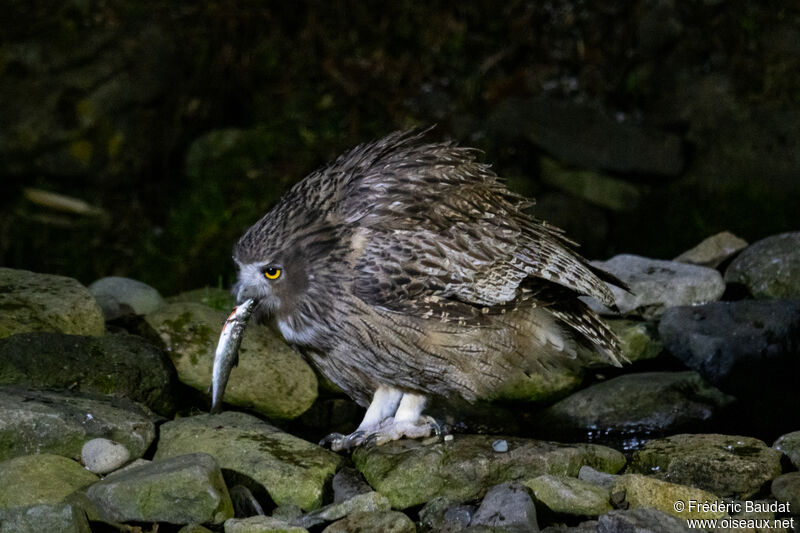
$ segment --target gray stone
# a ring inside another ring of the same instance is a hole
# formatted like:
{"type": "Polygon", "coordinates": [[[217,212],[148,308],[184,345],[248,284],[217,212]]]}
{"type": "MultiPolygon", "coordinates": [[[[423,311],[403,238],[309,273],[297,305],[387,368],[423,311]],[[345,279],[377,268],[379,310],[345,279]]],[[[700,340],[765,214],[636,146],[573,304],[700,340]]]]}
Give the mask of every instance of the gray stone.
{"type": "Polygon", "coordinates": [[[124,445],[105,438],[96,438],[88,441],[82,446],[81,457],[82,462],[89,471],[98,474],[105,474],[118,469],[130,460],[130,453],[124,445]]]}
{"type": "Polygon", "coordinates": [[[38,454],[17,457],[0,463],[0,510],[44,504],[59,504],[76,491],[86,487],[97,481],[98,477],[85,469],[77,462],[62,456],[46,454],[38,454]]]}
{"type": "Polygon", "coordinates": [[[658,338],[657,327],[655,323],[620,319],[607,319],[606,323],[618,337],[623,355],[631,362],[653,359],[659,355],[663,350],[663,345],[658,338]]]}
{"type": "Polygon", "coordinates": [[[599,517],[597,527],[597,533],[688,533],[693,530],[688,529],[686,520],[678,519],[654,508],[639,508],[628,510],[616,510],[599,517]]]}
{"type": "Polygon", "coordinates": [[[230,290],[209,287],[202,288],[184,292],[171,296],[165,300],[169,303],[199,303],[218,311],[228,312],[236,306],[236,301],[230,290]]]}
{"type": "Polygon", "coordinates": [[[240,484],[230,486],[229,492],[233,505],[235,516],[246,517],[265,514],[261,504],[249,488],[240,484]]]}
{"type": "Polygon", "coordinates": [[[222,468],[250,480],[267,491],[277,505],[295,504],[308,511],[321,506],[325,487],[344,461],[342,457],[318,446],[288,434],[252,416],[243,413],[225,412],[218,415],[201,415],[179,419],[162,425],[155,458],[159,459],[194,452],[204,452],[214,456],[222,468]]]}
{"type": "MultiPolygon", "coordinates": [[[[624,315],[638,315],[647,318],[658,318],[667,308],[683,305],[695,305],[718,300],[724,292],[725,285],[719,272],[710,268],[671,261],[656,260],[634,255],[625,254],[616,256],[604,262],[597,261],[591,262],[593,266],[609,272],[628,284],[630,292],[612,285],[609,286],[615,297],[619,312],[624,315]]],[[[591,307],[602,314],[614,314],[594,298],[583,298],[591,307]]]]}
{"type": "Polygon", "coordinates": [[[728,267],[725,273],[725,282],[745,285],[755,298],[783,299],[800,299],[800,231],[771,236],[754,243],[743,251],[728,267]]]}
{"type": "Polygon", "coordinates": [[[747,247],[748,243],[744,240],[729,232],[723,231],[707,238],[694,247],[684,252],[675,258],[674,261],[715,268],[728,259],[740,251],[747,247]]]}
{"type": "Polygon", "coordinates": [[[0,267],[0,309],[4,309],[0,316],[0,339],[16,334],[38,331],[58,332],[76,335],[87,335],[98,336],[104,333],[105,325],[101,309],[86,288],[77,281],[67,277],[37,273],[0,267]]]}
{"type": "Polygon", "coordinates": [[[542,533],[597,533],[598,521],[596,520],[588,520],[578,524],[577,526],[572,526],[572,527],[560,524],[549,526],[541,530],[542,533]]]}
{"type": "Polygon", "coordinates": [[[123,522],[129,521],[166,522],[175,524],[206,523],[220,524],[233,516],[233,507],[219,467],[213,457],[206,454],[198,453],[169,458],[136,468],[94,484],[88,489],[87,494],[105,520],[123,522]]]}
{"type": "Polygon", "coordinates": [[[688,430],[710,421],[735,400],[708,384],[695,372],[654,372],[626,374],[592,385],[575,393],[545,409],[537,417],[536,424],[542,431],[561,439],[599,438],[620,441],[625,449],[634,448],[641,444],[642,438],[688,430]]]}
{"type": "Polygon", "coordinates": [[[415,533],[416,529],[415,525],[405,514],[394,511],[379,511],[377,512],[361,512],[353,513],[344,518],[330,525],[322,531],[325,533],[364,533],[369,532],[396,533],[415,533]]]}
{"type": "Polygon", "coordinates": [[[626,474],[618,477],[611,489],[611,494],[617,495],[624,494],[624,499],[614,501],[618,504],[624,503],[627,508],[654,508],[681,519],[707,519],[720,518],[726,514],[724,510],[707,510],[691,507],[688,502],[720,501],[719,497],[707,491],[693,487],[672,483],[640,474],[626,474]],[[684,502],[687,506],[681,510],[676,510],[675,505],[678,501],[684,502]]]}
{"type": "Polygon", "coordinates": [[[609,499],[610,495],[609,489],[601,488],[591,483],[571,477],[561,476],[545,475],[523,481],[524,485],[531,489],[537,502],[539,502],[555,513],[583,516],[597,516],[612,510],[609,499]]]}
{"type": "Polygon", "coordinates": [[[226,521],[224,525],[224,533],[308,533],[307,529],[297,526],[293,526],[284,521],[273,517],[261,516],[255,516],[244,518],[233,518],[226,521]]]}
{"type": "Polygon", "coordinates": [[[537,521],[536,510],[528,489],[520,483],[507,482],[493,487],[486,494],[471,521],[470,526],[480,525],[484,526],[503,527],[518,529],[525,531],[535,532],[539,530],[537,521]]]}
{"type": "Polygon", "coordinates": [[[544,183],[551,185],[596,205],[616,211],[631,211],[638,207],[641,195],[639,188],[628,182],[595,171],[567,169],[551,158],[542,158],[540,178],[544,183]]]}
{"type": "Polygon", "coordinates": [[[198,524],[192,524],[182,527],[177,533],[212,533],[210,530],[198,524]]]}
{"type": "Polygon", "coordinates": [[[419,513],[419,522],[425,531],[430,531],[438,533],[457,533],[462,531],[468,527],[477,509],[475,505],[461,504],[455,504],[448,499],[443,497],[436,497],[425,504],[419,513]]]}
{"type": "Polygon", "coordinates": [[[582,466],[578,473],[578,480],[585,481],[599,487],[606,489],[610,489],[616,481],[618,477],[617,475],[605,473],[597,470],[589,466],[582,466]]]}
{"type": "Polygon", "coordinates": [[[391,509],[389,501],[386,497],[374,491],[359,494],[345,501],[328,505],[313,511],[293,521],[291,525],[296,525],[308,529],[321,524],[338,520],[352,513],[359,512],[386,511],[391,509]]]}
{"type": "Polygon", "coordinates": [[[780,436],[773,445],[774,448],[782,452],[788,457],[795,468],[800,469],[800,431],[796,431],[780,436]]]}
{"type": "Polygon", "coordinates": [[[360,494],[363,494],[372,491],[371,487],[366,483],[360,473],[352,467],[345,467],[340,470],[333,476],[332,486],[334,493],[334,503],[339,503],[350,499],[360,494]]]}
{"type": "Polygon", "coordinates": [[[589,444],[565,444],[517,438],[506,438],[510,450],[506,453],[495,453],[490,444],[497,438],[487,435],[457,435],[451,441],[429,445],[410,440],[395,441],[378,447],[356,449],[352,460],[372,487],[389,498],[393,508],[402,509],[427,502],[440,495],[456,503],[465,502],[476,498],[491,487],[500,483],[531,478],[544,474],[576,476],[581,466],[589,465],[604,471],[615,472],[625,466],[625,458],[620,452],[601,446],[589,444]]]}
{"type": "Polygon", "coordinates": [[[495,452],[500,453],[504,453],[508,451],[508,442],[504,439],[498,439],[492,443],[492,448],[495,452]]]}
{"type": "Polygon", "coordinates": [[[52,392],[0,387],[0,460],[33,453],[52,453],[76,459],[81,458],[81,449],[86,441],[98,437],[108,438],[124,444],[134,458],[141,457],[155,438],[154,416],[132,402],[112,399],[97,399],[52,392]]]}
{"type": "Polygon", "coordinates": [[[142,282],[128,278],[112,276],[102,278],[92,283],[88,288],[100,306],[107,322],[123,316],[134,315],[144,315],[154,311],[164,304],[164,300],[156,289],[142,282]]]}
{"type": "Polygon", "coordinates": [[[794,408],[800,400],[795,380],[800,373],[800,359],[796,356],[800,348],[800,301],[764,301],[742,300],[733,302],[719,302],[696,307],[679,307],[668,310],[661,320],[659,331],[666,348],[687,366],[699,372],[707,381],[739,399],[738,416],[755,427],[762,427],[771,423],[776,429],[800,423],[800,411],[794,408]]]}
{"type": "Polygon", "coordinates": [[[780,452],[767,446],[760,440],[748,437],[713,434],[682,434],[648,442],[641,450],[634,452],[627,471],[631,473],[641,473],[674,483],[696,487],[709,491],[721,497],[731,497],[746,499],[758,493],[763,486],[781,473],[780,452]]]}
{"type": "Polygon", "coordinates": [[[780,475],[772,481],[771,488],[771,492],[778,502],[784,502],[788,503],[792,513],[796,515],[800,514],[800,472],[795,471],[780,475]]]}
{"type": "Polygon", "coordinates": [[[107,394],[122,396],[144,404],[159,414],[170,417],[176,410],[176,391],[178,384],[175,369],[165,352],[142,338],[124,333],[109,334],[99,337],[68,335],[57,333],[26,333],[0,340],[0,384],[14,384],[28,387],[52,389],[68,389],[74,392],[96,395],[107,394]]]}
{"type": "MultiPolygon", "coordinates": [[[[267,327],[252,323],[245,331],[239,353],[238,365],[232,369],[223,400],[232,405],[251,409],[270,417],[289,419],[299,416],[311,406],[317,396],[317,381],[313,371],[303,359],[267,327]]],[[[213,359],[217,343],[226,314],[197,303],[177,303],[167,305],[146,316],[147,323],[160,335],[175,366],[180,381],[202,392],[208,391],[211,384],[213,359]]]]}
{"type": "Polygon", "coordinates": [[[0,533],[40,533],[44,532],[73,533],[92,533],[85,512],[79,508],[70,504],[40,504],[34,506],[0,510],[0,533]]]}

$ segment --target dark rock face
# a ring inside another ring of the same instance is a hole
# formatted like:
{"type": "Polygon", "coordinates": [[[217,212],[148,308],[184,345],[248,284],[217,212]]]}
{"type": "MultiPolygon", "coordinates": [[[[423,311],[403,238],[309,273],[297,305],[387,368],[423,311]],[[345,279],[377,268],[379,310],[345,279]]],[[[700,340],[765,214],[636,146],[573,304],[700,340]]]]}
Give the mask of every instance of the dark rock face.
{"type": "Polygon", "coordinates": [[[51,333],[26,333],[0,340],[0,384],[13,384],[42,388],[69,389],[83,393],[123,396],[146,405],[154,411],[165,416],[171,416],[176,411],[177,378],[175,370],[168,357],[162,350],[139,337],[122,333],[106,335],[102,337],[92,337],[51,333]]]}
{"type": "Polygon", "coordinates": [[[487,493],[470,523],[471,526],[478,525],[500,527],[518,528],[523,531],[535,532],[539,530],[534,504],[528,489],[520,483],[504,483],[492,487],[487,493]]]}
{"type": "Polygon", "coordinates": [[[769,413],[778,413],[774,422],[787,430],[793,429],[800,418],[800,414],[795,407],[800,399],[796,383],[800,368],[800,301],[762,301],[745,300],[734,302],[718,302],[696,307],[677,307],[668,310],[660,321],[659,332],[667,350],[722,390],[737,397],[747,412],[739,413],[761,424],[771,424],[769,413]]]}

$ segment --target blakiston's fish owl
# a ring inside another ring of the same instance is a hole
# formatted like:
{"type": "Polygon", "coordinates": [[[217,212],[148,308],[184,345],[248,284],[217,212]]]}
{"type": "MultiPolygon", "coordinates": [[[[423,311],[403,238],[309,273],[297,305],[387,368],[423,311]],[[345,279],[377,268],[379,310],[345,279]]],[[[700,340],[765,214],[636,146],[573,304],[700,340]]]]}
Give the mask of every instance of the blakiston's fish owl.
{"type": "Polygon", "coordinates": [[[587,294],[613,306],[613,296],[601,278],[619,284],[612,276],[590,267],[558,229],[524,212],[532,203],[509,191],[488,166],[475,161],[475,151],[447,142],[425,144],[420,133],[398,132],[372,143],[361,145],[294,185],[268,214],[251,227],[234,247],[234,258],[240,270],[235,290],[238,302],[255,297],[257,319],[271,324],[326,377],[368,410],[361,424],[351,436],[331,435],[326,439],[334,449],[358,445],[371,436],[379,443],[400,438],[427,436],[432,432],[431,418],[422,415],[427,397],[459,395],[468,401],[493,398],[509,377],[520,372],[542,372],[577,359],[590,348],[617,366],[623,358],[613,332],[577,298],[587,294]]]}

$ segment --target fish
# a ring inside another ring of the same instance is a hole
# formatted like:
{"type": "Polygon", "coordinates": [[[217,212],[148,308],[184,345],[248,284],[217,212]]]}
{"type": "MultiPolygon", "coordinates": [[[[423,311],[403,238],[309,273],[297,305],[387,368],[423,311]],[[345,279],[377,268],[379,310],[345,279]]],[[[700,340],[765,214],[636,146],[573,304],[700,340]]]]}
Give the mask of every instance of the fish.
{"type": "Polygon", "coordinates": [[[249,299],[236,306],[226,320],[223,326],[215,353],[212,373],[211,396],[211,413],[221,412],[223,396],[232,368],[238,364],[238,353],[246,326],[255,306],[255,299],[249,299]]]}

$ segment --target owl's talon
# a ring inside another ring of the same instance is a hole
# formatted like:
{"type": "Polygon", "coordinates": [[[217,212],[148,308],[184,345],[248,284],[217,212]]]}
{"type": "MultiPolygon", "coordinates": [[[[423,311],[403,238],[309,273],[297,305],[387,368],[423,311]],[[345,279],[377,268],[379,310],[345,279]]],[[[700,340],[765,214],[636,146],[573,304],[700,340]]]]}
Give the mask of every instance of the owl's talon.
{"type": "Polygon", "coordinates": [[[332,451],[337,451],[341,448],[341,443],[345,440],[346,436],[340,433],[331,433],[322,438],[319,442],[319,445],[324,447],[329,445],[332,451]]]}

